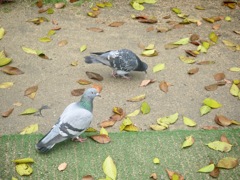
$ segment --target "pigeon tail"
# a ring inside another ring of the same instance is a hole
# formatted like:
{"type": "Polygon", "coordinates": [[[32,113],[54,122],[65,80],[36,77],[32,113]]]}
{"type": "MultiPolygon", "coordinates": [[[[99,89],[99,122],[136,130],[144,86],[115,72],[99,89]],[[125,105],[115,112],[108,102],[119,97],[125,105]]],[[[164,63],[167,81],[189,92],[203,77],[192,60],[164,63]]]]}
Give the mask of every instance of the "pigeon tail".
{"type": "Polygon", "coordinates": [[[90,56],[86,56],[85,59],[85,63],[89,64],[96,63],[100,63],[104,65],[110,66],[110,62],[109,61],[105,59],[100,57],[101,56],[92,55],[90,56]]]}

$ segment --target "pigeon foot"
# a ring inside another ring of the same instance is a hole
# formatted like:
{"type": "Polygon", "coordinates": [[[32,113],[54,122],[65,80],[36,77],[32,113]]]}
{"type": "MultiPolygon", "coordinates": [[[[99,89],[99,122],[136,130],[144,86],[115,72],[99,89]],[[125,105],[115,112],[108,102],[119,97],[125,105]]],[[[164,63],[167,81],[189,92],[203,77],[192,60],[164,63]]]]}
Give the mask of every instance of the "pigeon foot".
{"type": "Polygon", "coordinates": [[[73,141],[77,142],[81,142],[81,143],[86,141],[87,139],[87,138],[75,137],[77,138],[73,138],[73,141]]]}

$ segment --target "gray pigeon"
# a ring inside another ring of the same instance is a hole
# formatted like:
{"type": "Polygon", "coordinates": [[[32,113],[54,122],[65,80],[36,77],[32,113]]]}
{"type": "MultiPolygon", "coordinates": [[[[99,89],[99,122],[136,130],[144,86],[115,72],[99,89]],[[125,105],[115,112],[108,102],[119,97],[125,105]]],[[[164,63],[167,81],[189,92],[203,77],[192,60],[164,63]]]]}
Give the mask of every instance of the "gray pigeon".
{"type": "Polygon", "coordinates": [[[148,67],[148,65],[144,62],[141,61],[138,56],[131,51],[127,49],[119,49],[121,50],[116,50],[104,52],[99,52],[91,53],[91,55],[85,57],[85,62],[89,64],[96,63],[101,63],[110,67],[114,70],[113,71],[112,75],[115,77],[116,77],[116,75],[129,79],[128,75],[127,77],[126,75],[130,73],[132,71],[145,71],[145,74],[148,67]]]}
{"type": "Polygon", "coordinates": [[[80,138],[79,135],[81,134],[89,127],[93,117],[92,111],[93,109],[93,101],[96,96],[100,96],[100,95],[95,88],[90,88],[86,90],[82,96],[81,100],[78,102],[72,103],[65,108],[58,121],[52,128],[35,146],[38,151],[43,153],[48,151],[53,148],[54,145],[63,141],[71,138],[76,141],[83,142],[85,139],[80,138]]]}

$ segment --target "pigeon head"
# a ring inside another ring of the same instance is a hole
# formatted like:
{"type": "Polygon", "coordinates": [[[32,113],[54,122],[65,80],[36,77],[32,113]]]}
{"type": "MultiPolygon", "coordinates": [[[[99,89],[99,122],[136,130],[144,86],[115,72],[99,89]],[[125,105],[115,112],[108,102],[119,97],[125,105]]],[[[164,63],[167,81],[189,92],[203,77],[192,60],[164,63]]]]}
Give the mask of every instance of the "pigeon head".
{"type": "Polygon", "coordinates": [[[148,67],[148,66],[145,62],[139,61],[138,67],[133,71],[144,71],[146,73],[148,72],[146,71],[148,67]]]}
{"type": "Polygon", "coordinates": [[[90,88],[88,89],[84,92],[83,97],[91,99],[93,99],[97,96],[100,96],[99,91],[98,93],[97,89],[93,88],[90,88]]]}

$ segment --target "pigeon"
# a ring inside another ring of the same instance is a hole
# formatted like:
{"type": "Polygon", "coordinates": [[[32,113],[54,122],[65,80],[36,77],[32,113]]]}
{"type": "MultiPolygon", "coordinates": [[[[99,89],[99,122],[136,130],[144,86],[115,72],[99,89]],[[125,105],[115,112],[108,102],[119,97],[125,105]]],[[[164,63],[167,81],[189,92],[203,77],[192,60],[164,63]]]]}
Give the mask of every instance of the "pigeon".
{"type": "Polygon", "coordinates": [[[37,143],[35,147],[39,152],[43,153],[47,152],[53,148],[55,144],[59,143],[67,139],[72,139],[76,141],[83,142],[87,139],[80,138],[79,135],[81,134],[89,127],[93,117],[92,111],[93,109],[93,101],[96,96],[101,96],[95,88],[88,88],[84,93],[80,101],[72,103],[65,108],[58,121],[46,135],[37,143]]]}
{"type": "Polygon", "coordinates": [[[128,74],[132,71],[143,71],[146,73],[148,66],[145,62],[141,61],[139,57],[130,50],[126,49],[122,49],[118,50],[115,50],[103,52],[97,52],[91,53],[91,55],[85,57],[85,62],[88,64],[97,63],[101,63],[110,67],[114,70],[113,71],[112,73],[113,77],[120,76],[124,78],[129,79],[128,74]]]}

